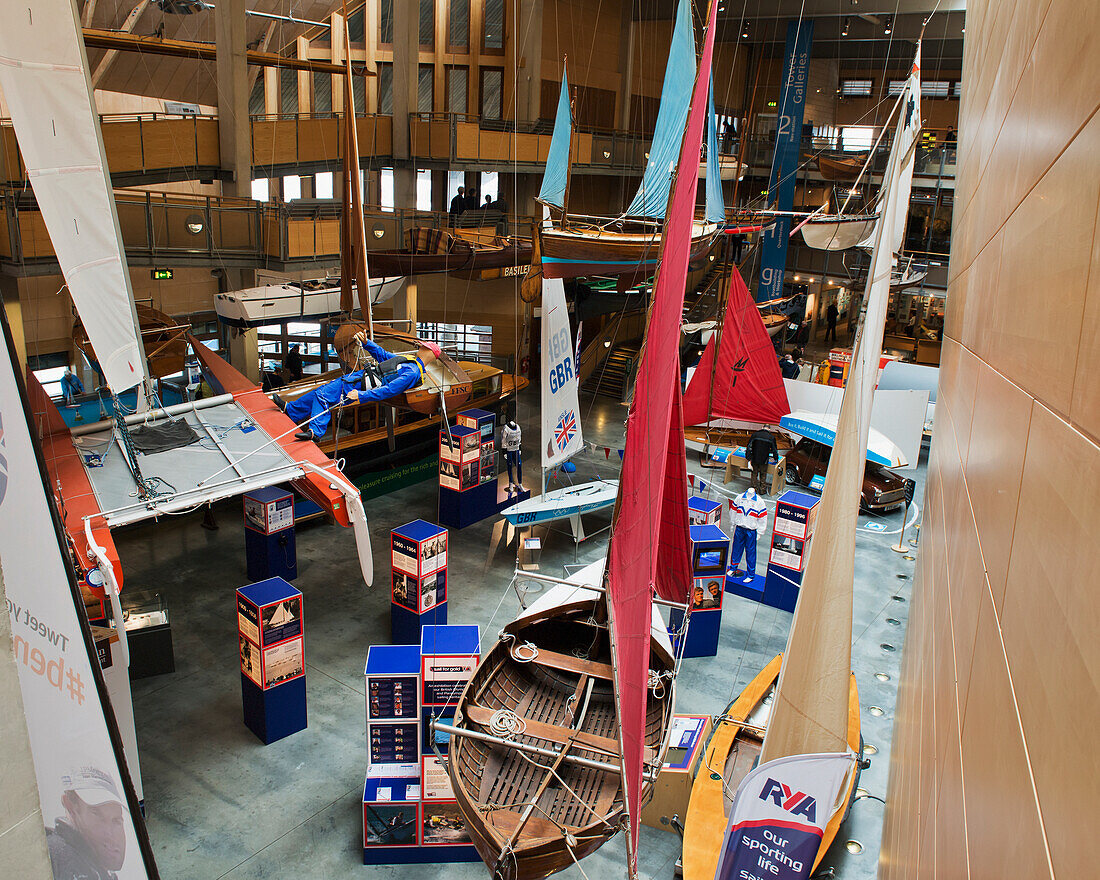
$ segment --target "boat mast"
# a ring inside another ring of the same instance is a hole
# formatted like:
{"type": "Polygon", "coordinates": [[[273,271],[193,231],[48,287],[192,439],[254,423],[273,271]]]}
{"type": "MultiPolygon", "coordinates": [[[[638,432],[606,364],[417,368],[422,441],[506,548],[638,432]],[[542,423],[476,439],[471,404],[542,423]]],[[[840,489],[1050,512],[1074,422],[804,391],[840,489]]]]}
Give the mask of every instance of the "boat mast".
{"type": "Polygon", "coordinates": [[[343,2],[345,67],[344,81],[344,108],[345,124],[342,207],[341,256],[341,310],[350,314],[354,307],[351,288],[353,278],[357,288],[360,311],[367,326],[367,334],[372,340],[374,335],[367,265],[365,224],[360,172],[356,114],[352,76],[350,39],[347,24],[347,4],[343,2]]]}

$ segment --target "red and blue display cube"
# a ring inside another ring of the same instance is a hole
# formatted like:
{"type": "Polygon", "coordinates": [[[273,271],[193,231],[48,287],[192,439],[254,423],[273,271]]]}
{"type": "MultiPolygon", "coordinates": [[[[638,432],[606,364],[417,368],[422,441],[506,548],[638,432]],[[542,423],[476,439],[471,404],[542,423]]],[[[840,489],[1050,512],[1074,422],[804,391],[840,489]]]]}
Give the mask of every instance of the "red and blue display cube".
{"type": "Polygon", "coordinates": [[[391,530],[391,637],[395,643],[419,644],[421,627],[426,624],[445,624],[447,620],[447,577],[448,529],[422,520],[416,520],[391,530]]]}
{"type": "MultiPolygon", "coordinates": [[[[690,529],[692,570],[693,578],[691,601],[692,607],[687,629],[674,639],[674,649],[685,657],[716,656],[718,648],[725,577],[729,553],[729,537],[716,525],[692,525],[690,529]]],[[[673,632],[682,628],[683,613],[673,608],[670,615],[670,626],[673,632]]]]}
{"type": "Polygon", "coordinates": [[[796,606],[805,564],[816,521],[817,506],[821,500],[818,496],[796,491],[786,491],[777,501],[764,593],[760,601],[770,606],[793,612],[796,606]]]}
{"type": "Polygon", "coordinates": [[[272,578],[236,590],[243,712],[245,724],[267,745],[307,727],[304,651],[304,629],[301,592],[281,578],[272,578]]]}

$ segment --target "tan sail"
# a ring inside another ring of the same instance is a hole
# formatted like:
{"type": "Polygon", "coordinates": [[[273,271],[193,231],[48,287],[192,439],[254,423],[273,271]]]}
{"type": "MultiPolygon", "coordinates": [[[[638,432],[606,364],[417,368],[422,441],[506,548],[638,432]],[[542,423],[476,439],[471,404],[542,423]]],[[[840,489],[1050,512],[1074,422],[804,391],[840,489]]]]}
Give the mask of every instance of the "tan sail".
{"type": "Polygon", "coordinates": [[[761,762],[792,755],[846,751],[847,743],[855,537],[872,401],[884,328],[896,227],[906,214],[894,208],[897,199],[909,200],[907,165],[911,162],[920,125],[920,48],[919,43],[900,113],[884,186],[884,206],[876,231],[866,296],[866,312],[841,406],[834,448],[818,512],[819,529],[809,551],[800,594],[779,679],[773,711],[761,754],[761,762]]]}

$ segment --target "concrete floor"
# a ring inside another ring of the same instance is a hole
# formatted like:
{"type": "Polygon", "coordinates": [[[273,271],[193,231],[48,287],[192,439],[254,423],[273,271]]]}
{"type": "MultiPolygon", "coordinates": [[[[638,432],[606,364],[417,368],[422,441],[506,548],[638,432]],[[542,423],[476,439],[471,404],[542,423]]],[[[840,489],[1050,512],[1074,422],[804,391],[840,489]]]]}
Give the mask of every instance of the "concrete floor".
{"type": "MultiPolygon", "coordinates": [[[[360,799],[366,762],[363,666],[368,645],[389,643],[389,529],[415,518],[435,519],[436,484],[426,482],[367,504],[378,576],[374,590],[366,590],[358,575],[351,532],[327,525],[302,525],[297,534],[299,574],[296,584],[304,593],[309,729],[264,747],[242,723],[234,590],[246,582],[240,500],[216,508],[219,531],[203,530],[196,515],[133,528],[116,535],[125,573],[125,591],[158,590],[169,600],[177,671],[134,682],[133,694],[149,832],[163,878],[353,878],[371,874],[410,880],[424,876],[424,867],[363,867],[360,799]]],[[[857,542],[853,663],[862,697],[864,740],[878,749],[860,783],[865,792],[824,863],[846,880],[876,876],[899,664],[909,609],[911,562],[887,548],[897,536],[861,530],[857,542]],[[843,845],[851,839],[862,844],[862,854],[851,855],[843,845]],[[880,717],[869,714],[871,705],[885,710],[880,717]]],[[[784,648],[791,615],[726,594],[719,657],[685,661],[678,685],[678,712],[719,713],[773,655],[784,648]]],[[[449,568],[449,623],[478,623],[489,640],[520,607],[514,593],[507,591],[515,551],[503,547],[487,562],[495,522],[490,519],[451,536],[449,568]]],[[[581,398],[586,440],[620,448],[626,409],[604,398],[581,398]]],[[[644,877],[671,880],[681,841],[675,833],[643,828],[639,870],[644,877]]],[[[588,878],[624,876],[625,848],[621,834],[582,864],[588,878]]],[[[519,399],[530,483],[537,480],[538,390],[519,399]]],[[[559,533],[546,540],[540,567],[557,575],[574,556],[571,538],[559,533]]],[[[575,482],[618,472],[617,456],[583,455],[575,482]]],[[[477,863],[448,867],[449,878],[482,880],[487,872],[477,863]]],[[[581,545],[579,561],[592,561],[605,553],[605,533],[581,545]]],[[[900,513],[882,518],[890,533],[900,527],[900,513]]],[[[689,470],[707,477],[696,457],[689,455],[689,470]]],[[[925,463],[915,473],[921,504],[925,463]]],[[[766,567],[765,540],[760,540],[758,569],[766,567]]],[[[736,481],[723,489],[738,493],[746,484],[736,481]]],[[[607,523],[593,516],[593,528],[607,523]]]]}

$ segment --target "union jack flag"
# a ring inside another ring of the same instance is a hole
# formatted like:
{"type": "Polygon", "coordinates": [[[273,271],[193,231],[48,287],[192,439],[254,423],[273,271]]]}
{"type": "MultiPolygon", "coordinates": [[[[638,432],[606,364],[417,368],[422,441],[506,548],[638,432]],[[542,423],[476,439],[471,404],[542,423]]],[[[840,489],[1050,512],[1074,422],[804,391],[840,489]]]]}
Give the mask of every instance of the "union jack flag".
{"type": "Polygon", "coordinates": [[[559,417],[555,430],[555,441],[559,451],[564,451],[572,440],[576,434],[577,428],[575,416],[573,410],[568,410],[559,417]]]}

